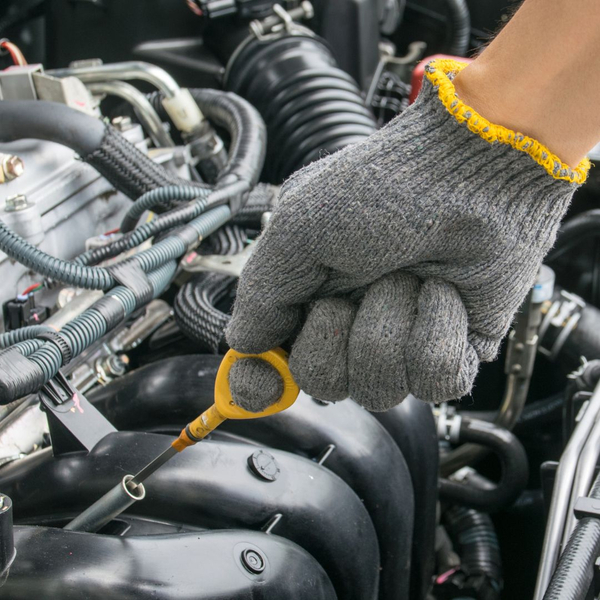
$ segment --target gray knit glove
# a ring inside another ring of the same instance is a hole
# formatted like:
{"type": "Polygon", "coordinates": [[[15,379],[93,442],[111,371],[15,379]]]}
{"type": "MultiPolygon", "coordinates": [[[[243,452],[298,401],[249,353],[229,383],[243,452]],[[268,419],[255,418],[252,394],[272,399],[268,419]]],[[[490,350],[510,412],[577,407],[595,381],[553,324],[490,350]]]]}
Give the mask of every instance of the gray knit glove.
{"type": "Polygon", "coordinates": [[[241,276],[232,319],[225,333],[230,346],[241,352],[263,352],[293,339],[289,368],[301,389],[319,399],[333,401],[350,397],[371,411],[386,410],[402,401],[409,392],[423,400],[437,402],[458,398],[470,392],[480,361],[493,361],[515,313],[533,283],[540,264],[553,243],[561,219],[578,184],[586,180],[587,160],[572,170],[534,140],[491,124],[457,99],[451,79],[462,66],[452,61],[435,61],[429,65],[418,101],[372,137],[304,168],[284,184],[277,209],[241,276]]]}

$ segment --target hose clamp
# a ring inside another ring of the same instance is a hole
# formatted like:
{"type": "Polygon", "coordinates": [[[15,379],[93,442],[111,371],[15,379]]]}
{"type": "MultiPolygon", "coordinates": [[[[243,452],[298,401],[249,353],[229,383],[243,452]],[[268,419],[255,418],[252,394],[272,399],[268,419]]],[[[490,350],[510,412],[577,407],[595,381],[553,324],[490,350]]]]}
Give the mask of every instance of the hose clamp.
{"type": "Polygon", "coordinates": [[[448,410],[448,405],[443,403],[437,418],[437,429],[438,439],[447,441],[452,444],[458,444],[462,420],[462,416],[456,413],[450,414],[448,410]]]}
{"type": "Polygon", "coordinates": [[[311,2],[304,0],[299,7],[288,10],[284,9],[280,4],[274,4],[272,9],[275,14],[267,17],[261,20],[254,20],[249,24],[250,33],[260,41],[265,41],[279,37],[283,35],[308,35],[314,38],[314,33],[309,29],[299,24],[296,19],[311,19],[314,15],[314,9],[311,2]]]}
{"type": "Polygon", "coordinates": [[[62,366],[66,366],[72,359],[72,352],[69,345],[62,335],[57,332],[44,332],[37,336],[36,335],[37,339],[46,341],[51,343],[57,347],[62,357],[62,366]]]}

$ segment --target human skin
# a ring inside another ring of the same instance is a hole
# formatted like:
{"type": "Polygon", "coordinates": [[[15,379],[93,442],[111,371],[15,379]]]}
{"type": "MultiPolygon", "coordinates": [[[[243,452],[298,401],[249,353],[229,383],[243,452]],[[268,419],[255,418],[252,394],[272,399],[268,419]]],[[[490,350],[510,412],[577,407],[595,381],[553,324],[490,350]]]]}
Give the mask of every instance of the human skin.
{"type": "Polygon", "coordinates": [[[600,141],[600,112],[597,107],[600,96],[600,21],[600,3],[595,0],[526,0],[511,20],[475,61],[460,73],[454,81],[458,96],[488,120],[537,139],[569,165],[575,166],[600,141]]]}

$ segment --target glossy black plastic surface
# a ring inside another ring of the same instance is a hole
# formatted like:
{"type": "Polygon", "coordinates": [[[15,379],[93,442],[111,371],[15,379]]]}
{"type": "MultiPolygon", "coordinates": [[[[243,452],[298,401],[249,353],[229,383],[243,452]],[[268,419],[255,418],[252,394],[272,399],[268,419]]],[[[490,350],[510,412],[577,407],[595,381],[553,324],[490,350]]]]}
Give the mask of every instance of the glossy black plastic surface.
{"type": "MultiPolygon", "coordinates": [[[[411,474],[399,449],[390,436],[372,415],[353,402],[346,401],[335,404],[321,404],[302,393],[291,409],[268,418],[251,421],[226,421],[215,434],[215,438],[222,438],[224,431],[251,441],[319,460],[331,445],[335,446],[324,461],[324,466],[342,478],[363,501],[377,532],[381,558],[380,599],[407,598],[410,573],[414,507],[411,474]]],[[[170,358],[139,369],[89,395],[90,401],[120,429],[155,429],[176,433],[192,417],[212,403],[214,380],[220,361],[218,356],[199,355],[170,358]]],[[[437,477],[437,455],[434,456],[431,474],[414,474],[420,481],[433,482],[433,489],[423,489],[431,494],[423,510],[417,508],[422,519],[413,539],[420,539],[423,531],[428,542],[433,530],[427,529],[430,520],[434,526],[437,477]],[[428,515],[423,514],[425,509],[433,511],[428,515]]],[[[401,429],[411,429],[413,415],[403,410],[390,418],[401,429]]],[[[415,471],[424,468],[428,455],[425,450],[423,458],[415,467],[415,471]]],[[[413,436],[428,433],[421,428],[413,436]]],[[[438,443],[434,440],[434,451],[438,443]]]]}
{"type": "MultiPolygon", "coordinates": [[[[274,449],[269,450],[277,462],[281,474],[273,481],[266,481],[250,472],[247,461],[254,450],[246,444],[213,442],[206,440],[175,457],[145,482],[147,498],[131,506],[127,513],[211,529],[236,528],[260,530],[279,514],[283,515],[272,532],[296,543],[310,553],[324,568],[331,580],[339,597],[345,600],[372,600],[377,598],[380,562],[376,535],[366,510],[354,492],[337,476],[309,460],[274,449]]],[[[0,488],[13,497],[16,523],[39,522],[45,516],[56,518],[61,510],[65,518],[71,518],[83,510],[119,481],[125,474],[134,473],[166,448],[172,439],[168,436],[145,433],[120,432],[109,435],[88,454],[76,453],[53,458],[49,449],[5,467],[0,471],[0,488]]]]}
{"type": "Polygon", "coordinates": [[[133,600],[138,599],[171,600],[280,600],[287,598],[298,600],[336,600],[334,589],[320,565],[303,549],[283,538],[258,532],[232,530],[122,538],[95,534],[72,532],[54,528],[18,526],[14,529],[18,554],[0,597],[12,600],[133,600]]]}

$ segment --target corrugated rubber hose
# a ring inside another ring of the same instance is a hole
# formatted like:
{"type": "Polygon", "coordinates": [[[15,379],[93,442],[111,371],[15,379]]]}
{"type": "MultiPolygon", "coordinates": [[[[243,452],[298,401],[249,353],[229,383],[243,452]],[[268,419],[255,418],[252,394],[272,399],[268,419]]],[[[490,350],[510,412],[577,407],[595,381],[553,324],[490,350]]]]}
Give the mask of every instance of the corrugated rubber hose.
{"type": "MultiPolygon", "coordinates": [[[[579,520],[561,556],[556,570],[544,595],[543,600],[582,600],[586,599],[594,577],[595,562],[600,554],[600,518],[586,517],[579,520]]],[[[600,500],[600,474],[594,482],[589,497],[600,500]]]]}

